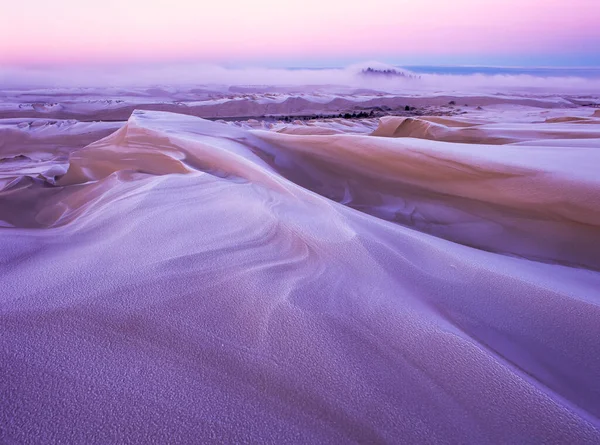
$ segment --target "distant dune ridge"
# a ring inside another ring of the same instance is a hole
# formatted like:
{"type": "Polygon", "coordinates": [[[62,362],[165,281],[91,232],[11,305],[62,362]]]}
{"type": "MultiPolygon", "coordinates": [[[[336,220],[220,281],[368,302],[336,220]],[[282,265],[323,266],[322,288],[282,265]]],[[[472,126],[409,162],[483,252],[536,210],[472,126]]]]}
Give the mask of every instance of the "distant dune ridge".
{"type": "MultiPolygon", "coordinates": [[[[103,95],[96,99],[81,99],[81,90],[69,90],[57,93],[43,91],[48,102],[23,102],[23,98],[17,93],[7,94],[0,110],[0,118],[38,118],[89,121],[126,121],[134,110],[165,111],[213,119],[257,119],[285,117],[293,118],[302,116],[343,117],[346,113],[375,112],[380,116],[405,111],[406,107],[431,108],[430,113],[450,112],[462,96],[456,93],[432,94],[427,92],[394,94],[383,91],[362,91],[351,88],[340,91],[336,88],[324,87],[315,91],[304,87],[285,92],[263,88],[257,93],[233,93],[227,90],[216,89],[201,93],[197,93],[188,88],[177,89],[168,100],[153,89],[133,89],[118,93],[119,100],[108,99],[103,95]]],[[[508,105],[544,108],[569,107],[574,108],[580,105],[575,98],[523,96],[500,96],[489,94],[478,94],[462,99],[468,107],[508,105]]]]}
{"type": "Polygon", "coordinates": [[[600,116],[580,96],[394,95],[369,91],[360,93],[227,92],[220,95],[208,88],[166,91],[171,103],[157,99],[165,91],[132,89],[109,95],[53,98],[45,89],[28,102],[59,104],[61,108],[18,108],[20,93],[4,97],[3,113],[17,115],[0,122],[0,443],[600,443],[600,175],[600,116]],[[243,117],[215,122],[190,115],[152,110],[136,110],[123,122],[98,122],[100,116],[119,117],[146,98],[146,108],[209,110],[243,117]],[[340,108],[368,104],[396,116],[340,119],[340,108]]]}

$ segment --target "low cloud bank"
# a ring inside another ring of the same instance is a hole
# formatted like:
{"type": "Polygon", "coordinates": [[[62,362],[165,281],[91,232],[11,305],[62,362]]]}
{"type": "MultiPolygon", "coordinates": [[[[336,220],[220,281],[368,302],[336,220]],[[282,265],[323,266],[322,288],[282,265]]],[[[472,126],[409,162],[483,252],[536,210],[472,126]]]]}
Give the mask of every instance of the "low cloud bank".
{"type": "Polygon", "coordinates": [[[207,85],[248,86],[305,86],[310,85],[366,88],[392,92],[428,91],[435,92],[475,92],[480,91],[491,92],[546,91],[550,93],[571,93],[592,94],[600,92],[600,78],[586,78],[574,76],[556,77],[545,77],[530,75],[502,75],[472,74],[466,75],[418,74],[412,77],[410,71],[402,70],[407,76],[363,75],[362,71],[369,67],[376,70],[399,69],[376,62],[367,62],[341,69],[275,69],[255,67],[233,68],[203,64],[174,64],[155,66],[115,66],[27,68],[0,68],[0,84],[4,88],[50,88],[99,87],[135,87],[166,86],[177,87],[207,85]]]}

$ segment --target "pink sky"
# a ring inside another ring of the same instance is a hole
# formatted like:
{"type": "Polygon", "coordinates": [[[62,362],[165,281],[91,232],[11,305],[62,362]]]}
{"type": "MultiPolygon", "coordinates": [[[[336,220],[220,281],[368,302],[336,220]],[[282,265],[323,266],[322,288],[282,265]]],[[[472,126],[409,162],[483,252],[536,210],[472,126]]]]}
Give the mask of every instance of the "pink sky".
{"type": "Polygon", "coordinates": [[[5,64],[25,64],[99,61],[103,62],[141,60],[155,61],[179,59],[198,59],[214,61],[227,61],[277,58],[296,59],[338,57],[367,57],[416,55],[542,54],[567,54],[571,52],[597,54],[600,41],[600,0],[211,0],[29,0],[25,3],[0,0],[0,63],[5,64]]]}

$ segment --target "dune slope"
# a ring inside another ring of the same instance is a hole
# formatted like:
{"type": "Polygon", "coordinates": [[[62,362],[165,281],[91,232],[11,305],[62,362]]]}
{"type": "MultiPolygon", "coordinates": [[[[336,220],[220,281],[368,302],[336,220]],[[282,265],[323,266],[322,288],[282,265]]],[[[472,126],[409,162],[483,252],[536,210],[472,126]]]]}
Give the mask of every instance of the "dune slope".
{"type": "Polygon", "coordinates": [[[81,443],[287,443],[594,443],[600,441],[600,337],[599,210],[600,182],[594,170],[597,149],[571,145],[567,136],[560,147],[483,145],[346,134],[313,135],[250,131],[191,117],[159,112],[137,112],[116,132],[70,154],[64,171],[29,170],[21,166],[2,170],[0,249],[0,442],[81,443]]]}

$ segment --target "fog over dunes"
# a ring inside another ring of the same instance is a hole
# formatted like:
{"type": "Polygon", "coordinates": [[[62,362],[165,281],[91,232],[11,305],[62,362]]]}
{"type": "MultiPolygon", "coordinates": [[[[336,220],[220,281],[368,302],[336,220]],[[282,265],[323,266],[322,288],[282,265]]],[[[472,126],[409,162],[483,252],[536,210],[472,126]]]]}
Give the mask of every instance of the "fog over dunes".
{"type": "Polygon", "coordinates": [[[600,89],[600,78],[581,77],[581,70],[573,70],[573,74],[559,77],[527,74],[486,74],[479,73],[469,74],[419,74],[376,61],[368,61],[340,68],[306,69],[269,68],[248,66],[228,67],[212,64],[196,63],[94,65],[66,67],[62,66],[26,67],[0,67],[0,84],[4,88],[33,87],[138,87],[162,85],[172,87],[192,85],[256,85],[265,87],[282,86],[333,85],[374,88],[385,91],[415,90],[420,91],[479,91],[508,92],[518,90],[533,89],[539,92],[584,93],[597,93],[600,89]],[[375,76],[363,75],[368,68],[377,72],[394,71],[403,76],[375,76]]]}

